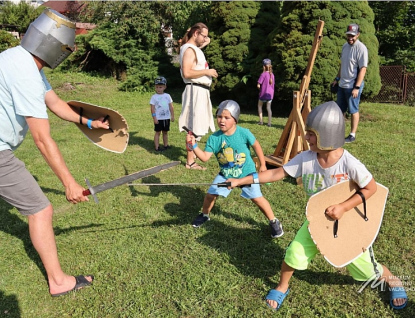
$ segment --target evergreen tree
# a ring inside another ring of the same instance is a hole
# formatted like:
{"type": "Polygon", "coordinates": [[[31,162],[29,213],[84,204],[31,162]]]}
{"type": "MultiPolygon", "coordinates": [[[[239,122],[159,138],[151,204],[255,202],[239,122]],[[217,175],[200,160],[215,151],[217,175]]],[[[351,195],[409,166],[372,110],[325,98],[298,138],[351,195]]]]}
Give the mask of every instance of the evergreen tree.
{"type": "Polygon", "coordinates": [[[229,2],[214,2],[211,8],[211,22],[208,26],[211,39],[211,43],[206,47],[206,56],[210,66],[214,68],[218,71],[219,76],[218,80],[213,82],[213,87],[215,92],[212,96],[221,99],[234,99],[241,105],[247,104],[245,100],[241,98],[246,93],[246,85],[241,81],[246,73],[244,66],[244,62],[249,54],[249,49],[248,45],[251,38],[251,28],[254,23],[260,7],[262,3],[253,1],[231,1],[229,2]]]}
{"type": "Polygon", "coordinates": [[[316,58],[309,88],[312,92],[312,104],[315,105],[331,99],[331,94],[328,87],[336,75],[340,66],[340,58],[342,45],[346,42],[345,37],[346,28],[351,23],[358,23],[361,29],[360,40],[367,46],[369,53],[369,64],[365,79],[364,96],[373,96],[377,94],[381,86],[379,73],[378,42],[374,34],[374,14],[366,1],[341,2],[331,1],[299,1],[297,2],[284,2],[281,15],[281,22],[272,34],[272,48],[273,54],[269,57],[276,61],[276,88],[277,96],[286,102],[284,107],[288,109],[292,108],[292,92],[299,90],[301,81],[307,66],[317,25],[319,19],[324,21],[323,39],[316,58]]]}
{"type": "Polygon", "coordinates": [[[124,90],[136,90],[141,91],[152,90],[154,78],[161,74],[161,64],[170,65],[165,49],[164,41],[161,30],[161,21],[156,14],[158,3],[145,1],[129,2],[110,1],[108,2],[90,2],[84,12],[85,21],[89,21],[97,24],[97,28],[85,35],[81,35],[76,38],[78,49],[68,60],[65,66],[75,65],[85,71],[94,71],[115,77],[122,81],[120,88],[124,90]]]}

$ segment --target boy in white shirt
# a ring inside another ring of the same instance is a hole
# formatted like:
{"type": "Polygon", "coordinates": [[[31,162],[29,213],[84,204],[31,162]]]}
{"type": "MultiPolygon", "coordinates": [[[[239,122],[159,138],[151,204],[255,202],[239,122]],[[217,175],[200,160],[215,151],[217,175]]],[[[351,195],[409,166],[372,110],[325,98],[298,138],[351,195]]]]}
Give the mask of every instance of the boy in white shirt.
{"type": "Polygon", "coordinates": [[[155,152],[161,152],[171,147],[168,144],[168,132],[170,129],[170,120],[174,123],[174,111],[171,97],[168,93],[164,93],[166,88],[167,80],[163,77],[158,77],[155,81],[155,87],[156,93],[151,97],[150,102],[152,116],[154,123],[154,128],[155,134],[154,138],[155,152]],[[159,139],[162,132],[163,137],[163,141],[164,149],[160,148],[159,143],[159,139]]]}

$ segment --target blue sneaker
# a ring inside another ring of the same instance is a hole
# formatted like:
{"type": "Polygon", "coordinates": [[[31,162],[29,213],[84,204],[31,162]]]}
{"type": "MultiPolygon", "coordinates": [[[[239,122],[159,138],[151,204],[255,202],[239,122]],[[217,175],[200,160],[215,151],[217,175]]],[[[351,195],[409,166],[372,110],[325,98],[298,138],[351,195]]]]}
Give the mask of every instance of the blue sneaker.
{"type": "Polygon", "coordinates": [[[201,212],[192,223],[192,226],[196,228],[197,228],[204,224],[205,222],[210,220],[209,216],[204,216],[203,212],[202,214],[201,212]]]}
{"type": "Polygon", "coordinates": [[[269,222],[271,229],[271,236],[272,238],[276,238],[281,237],[284,233],[281,222],[277,219],[275,219],[269,222]]]}
{"type": "Polygon", "coordinates": [[[354,142],[356,138],[354,137],[356,136],[349,135],[346,139],[345,137],[345,142],[348,143],[354,142]]]}

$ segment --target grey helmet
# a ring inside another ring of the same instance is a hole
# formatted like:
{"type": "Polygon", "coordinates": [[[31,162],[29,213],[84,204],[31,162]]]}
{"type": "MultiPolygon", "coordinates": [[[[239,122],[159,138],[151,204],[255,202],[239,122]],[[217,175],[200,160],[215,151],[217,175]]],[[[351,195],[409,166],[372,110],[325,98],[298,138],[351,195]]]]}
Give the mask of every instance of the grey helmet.
{"type": "Polygon", "coordinates": [[[30,25],[21,42],[21,46],[31,53],[44,61],[50,68],[54,69],[68,57],[74,50],[75,31],[76,27],[75,23],[56,11],[48,8],[35,20],[30,25]]]}
{"type": "Polygon", "coordinates": [[[220,103],[216,112],[216,115],[221,115],[222,111],[224,110],[228,110],[231,114],[231,116],[236,120],[234,121],[238,122],[240,114],[240,108],[238,103],[232,100],[226,100],[220,103]]]}
{"type": "Polygon", "coordinates": [[[306,121],[306,125],[305,129],[314,132],[317,138],[317,148],[320,150],[333,150],[342,147],[345,141],[345,126],[343,113],[338,105],[333,100],[322,104],[313,109],[309,114],[306,121]]]}
{"type": "Polygon", "coordinates": [[[154,84],[157,85],[166,85],[167,83],[167,82],[166,78],[161,76],[162,77],[157,77],[155,80],[154,84]]]}

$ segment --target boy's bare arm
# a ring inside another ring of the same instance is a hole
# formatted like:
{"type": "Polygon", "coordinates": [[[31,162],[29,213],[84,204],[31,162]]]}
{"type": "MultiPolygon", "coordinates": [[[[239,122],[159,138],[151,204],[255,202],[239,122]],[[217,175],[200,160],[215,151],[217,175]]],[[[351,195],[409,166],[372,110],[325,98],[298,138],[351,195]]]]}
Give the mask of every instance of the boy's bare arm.
{"type": "Polygon", "coordinates": [[[205,162],[209,160],[213,153],[204,151],[198,147],[195,137],[190,133],[189,132],[186,136],[186,142],[188,145],[188,147],[192,146],[194,154],[203,162],[205,162]]]}
{"type": "Polygon", "coordinates": [[[257,139],[252,146],[252,147],[254,150],[260,163],[259,173],[267,170],[265,158],[262,148],[257,139]]]}
{"type": "MultiPolygon", "coordinates": [[[[360,195],[354,194],[347,200],[342,203],[337,204],[329,207],[325,210],[326,215],[335,220],[337,220],[341,218],[345,212],[351,210],[357,206],[362,203],[362,199],[360,195]]],[[[372,180],[363,188],[359,190],[367,200],[376,192],[377,186],[375,181],[372,177],[372,180]]]]}
{"type": "Polygon", "coordinates": [[[169,103],[169,108],[171,116],[171,121],[173,122],[175,121],[174,112],[173,104],[171,103],[169,103]]]}
{"type": "Polygon", "coordinates": [[[156,116],[155,105],[150,104],[151,108],[151,112],[153,121],[155,124],[158,124],[158,121],[156,116]]]}

